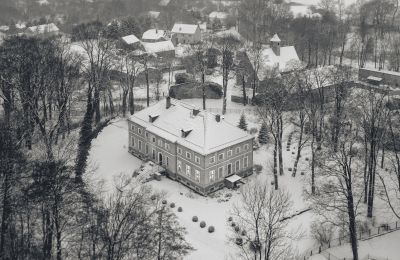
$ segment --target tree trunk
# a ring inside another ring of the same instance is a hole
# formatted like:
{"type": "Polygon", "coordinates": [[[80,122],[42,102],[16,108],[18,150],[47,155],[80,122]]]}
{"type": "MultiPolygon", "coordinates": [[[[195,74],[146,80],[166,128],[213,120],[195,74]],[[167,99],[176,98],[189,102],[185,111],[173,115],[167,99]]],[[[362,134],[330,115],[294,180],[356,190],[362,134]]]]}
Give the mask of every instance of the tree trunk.
{"type": "Polygon", "coordinates": [[[202,95],[203,101],[202,99],[203,103],[203,110],[207,109],[206,108],[206,96],[205,81],[205,74],[206,73],[202,72],[202,95]]]}
{"type": "Polygon", "coordinates": [[[282,147],[283,131],[283,121],[282,116],[281,114],[278,120],[278,148],[279,166],[279,174],[282,176],[284,174],[283,163],[282,147]]]}
{"type": "Polygon", "coordinates": [[[243,100],[243,105],[246,106],[247,104],[246,88],[245,83],[245,77],[246,76],[242,75],[242,84],[243,100]]]}

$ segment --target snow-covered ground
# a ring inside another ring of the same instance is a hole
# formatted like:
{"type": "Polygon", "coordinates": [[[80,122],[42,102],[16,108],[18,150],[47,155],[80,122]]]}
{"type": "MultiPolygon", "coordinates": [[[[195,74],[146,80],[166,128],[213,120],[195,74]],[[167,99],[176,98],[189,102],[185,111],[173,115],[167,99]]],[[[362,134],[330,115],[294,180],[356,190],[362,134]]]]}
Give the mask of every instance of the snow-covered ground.
{"type": "MultiPolygon", "coordinates": [[[[366,257],[371,257],[368,259],[386,260],[394,260],[399,259],[400,253],[399,245],[400,237],[400,231],[396,231],[391,233],[381,236],[373,238],[369,240],[361,241],[359,243],[359,255],[360,259],[367,259],[366,257]]],[[[334,248],[327,250],[331,254],[340,259],[348,258],[351,259],[352,257],[351,248],[347,245],[342,246],[334,248]]],[[[310,258],[310,260],[326,260],[326,257],[319,255],[317,255],[310,258]]]]}
{"type": "MultiPolygon", "coordinates": [[[[235,259],[235,248],[228,239],[232,228],[226,224],[233,205],[240,202],[240,192],[226,189],[221,190],[209,197],[200,196],[179,183],[166,178],[162,176],[161,181],[154,180],[148,183],[157,191],[165,191],[167,200],[176,204],[176,209],[181,206],[184,212],[176,212],[180,222],[187,230],[187,239],[196,250],[185,259],[193,260],[212,259],[235,259]],[[198,226],[200,221],[205,221],[208,226],[213,225],[216,231],[211,234],[198,226]],[[197,216],[200,220],[196,223],[191,220],[193,216],[197,216]]],[[[103,190],[107,191],[111,189],[114,177],[122,173],[131,174],[142,165],[142,161],[128,153],[128,125],[126,119],[119,118],[115,120],[101,132],[94,141],[90,154],[90,163],[95,178],[104,182],[103,190]]],[[[289,151],[283,150],[285,175],[279,177],[279,185],[290,193],[293,204],[293,212],[300,211],[308,208],[304,195],[304,190],[310,188],[309,164],[305,159],[310,157],[308,149],[304,148],[300,162],[297,177],[293,178],[288,170],[294,164],[296,145],[296,138],[294,138],[289,151]],[[299,174],[304,171],[304,175],[299,174]]],[[[296,252],[303,254],[315,246],[315,242],[310,233],[310,225],[316,217],[312,210],[288,220],[287,227],[289,232],[297,231],[301,235],[298,240],[290,242],[296,252]]],[[[256,114],[250,112],[240,104],[231,102],[229,97],[233,94],[240,95],[241,89],[235,87],[235,79],[230,79],[228,86],[228,98],[227,107],[230,112],[225,115],[225,120],[236,125],[242,113],[245,112],[249,128],[260,127],[260,121],[256,114]]],[[[263,166],[263,171],[259,175],[255,174],[247,178],[247,182],[255,182],[264,181],[269,184],[272,179],[272,145],[269,144],[254,152],[254,164],[259,164],[263,166]]],[[[382,223],[392,222],[392,215],[385,205],[377,199],[375,205],[375,211],[378,218],[374,220],[377,224],[382,223]]],[[[216,100],[207,100],[207,107],[213,109],[222,108],[222,99],[216,100]]],[[[289,134],[295,131],[294,125],[289,123],[284,125],[284,146],[289,134]]],[[[208,76],[208,80],[222,84],[222,78],[217,74],[213,76],[208,76]]],[[[184,101],[201,107],[202,99],[189,99],[184,101]]],[[[351,247],[343,246],[343,255],[351,247]]],[[[163,89],[168,88],[164,82],[163,89]]],[[[341,249],[337,249],[340,255],[341,249]]],[[[366,251],[369,246],[365,246],[366,251]]]]}

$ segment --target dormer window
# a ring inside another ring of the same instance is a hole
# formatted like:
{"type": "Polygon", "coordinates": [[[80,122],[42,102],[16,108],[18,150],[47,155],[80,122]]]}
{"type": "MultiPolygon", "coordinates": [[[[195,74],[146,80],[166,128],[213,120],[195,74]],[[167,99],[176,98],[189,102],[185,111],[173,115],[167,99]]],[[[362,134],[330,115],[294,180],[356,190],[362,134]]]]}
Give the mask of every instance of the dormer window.
{"type": "Polygon", "coordinates": [[[186,129],[181,129],[182,137],[185,138],[188,136],[193,129],[189,128],[184,128],[186,129]]]}
{"type": "Polygon", "coordinates": [[[150,114],[149,117],[149,122],[152,123],[159,117],[159,114],[150,114]]]}

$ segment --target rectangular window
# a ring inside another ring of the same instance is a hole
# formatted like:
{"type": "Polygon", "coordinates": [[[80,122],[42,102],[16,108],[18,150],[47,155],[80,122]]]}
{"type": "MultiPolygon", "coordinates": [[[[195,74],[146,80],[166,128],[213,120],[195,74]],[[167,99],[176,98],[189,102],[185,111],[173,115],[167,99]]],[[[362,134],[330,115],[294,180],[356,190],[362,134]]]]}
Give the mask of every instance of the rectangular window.
{"type": "Polygon", "coordinates": [[[131,138],[131,146],[134,147],[135,145],[135,140],[133,136],[131,138]]]}
{"type": "Polygon", "coordinates": [[[177,152],[178,150],[178,154],[182,155],[182,149],[178,147],[177,152]]]}
{"type": "Polygon", "coordinates": [[[165,149],[168,150],[170,149],[170,147],[169,143],[165,142],[165,149]]]}
{"type": "Polygon", "coordinates": [[[221,152],[218,156],[218,160],[220,161],[224,159],[224,154],[222,153],[221,152]]]}
{"type": "Polygon", "coordinates": [[[131,131],[135,131],[135,127],[132,123],[131,126],[131,131]]]}
{"type": "Polygon", "coordinates": [[[177,163],[177,169],[180,174],[182,171],[182,166],[181,161],[178,160],[177,163]]]}
{"type": "Polygon", "coordinates": [[[155,143],[156,142],[156,138],[153,136],[152,138],[152,142],[155,143]]]}
{"type": "Polygon", "coordinates": [[[139,140],[138,143],[138,148],[141,152],[142,148],[142,141],[139,140]]]}
{"type": "Polygon", "coordinates": [[[149,152],[149,147],[147,143],[145,146],[145,149],[147,151],[145,151],[147,155],[149,152]]]}
{"type": "Polygon", "coordinates": [[[244,146],[244,150],[248,150],[249,148],[249,144],[245,144],[244,146]]]}
{"type": "Polygon", "coordinates": [[[160,138],[158,141],[158,146],[163,147],[163,142],[160,138]]]}
{"type": "Polygon", "coordinates": [[[186,158],[191,159],[191,153],[190,152],[186,152],[186,158]]]}
{"type": "Polygon", "coordinates": [[[137,129],[138,134],[142,134],[142,129],[140,128],[137,129]]]}
{"type": "Polygon", "coordinates": [[[200,164],[200,158],[197,156],[195,156],[195,162],[198,164],[200,164]]]}
{"type": "Polygon", "coordinates": [[[232,173],[232,164],[228,164],[227,167],[227,175],[231,175],[232,173]]]}
{"type": "Polygon", "coordinates": [[[237,154],[241,153],[240,152],[240,147],[236,147],[235,152],[237,154]]]}
{"type": "Polygon", "coordinates": [[[211,165],[213,163],[215,163],[215,156],[211,156],[213,157],[210,157],[210,161],[211,165]]]}
{"type": "Polygon", "coordinates": [[[200,182],[200,172],[197,170],[195,170],[195,180],[198,182],[200,182]]]}
{"type": "Polygon", "coordinates": [[[230,150],[232,149],[228,150],[227,155],[228,157],[232,156],[232,150],[230,150]]]}
{"type": "Polygon", "coordinates": [[[215,170],[211,170],[213,171],[210,171],[209,176],[209,178],[210,182],[215,181],[215,170]]]}
{"type": "Polygon", "coordinates": [[[240,160],[237,160],[235,163],[235,171],[238,172],[240,171],[240,160]]]}
{"type": "Polygon", "coordinates": [[[186,176],[187,174],[190,178],[191,174],[191,167],[188,165],[186,165],[186,176]]]}
{"type": "Polygon", "coordinates": [[[152,153],[152,159],[155,160],[156,158],[156,152],[153,148],[152,153]]]}
{"type": "Polygon", "coordinates": [[[243,158],[243,167],[245,170],[248,166],[248,157],[247,156],[243,158]]]}
{"type": "Polygon", "coordinates": [[[166,157],[166,166],[169,166],[169,157],[166,157]]]}
{"type": "Polygon", "coordinates": [[[149,133],[147,132],[146,131],[145,135],[148,140],[149,137],[149,133]]]}
{"type": "Polygon", "coordinates": [[[218,170],[218,177],[219,179],[223,177],[224,175],[223,174],[223,170],[224,168],[223,167],[219,167],[218,170]]]}

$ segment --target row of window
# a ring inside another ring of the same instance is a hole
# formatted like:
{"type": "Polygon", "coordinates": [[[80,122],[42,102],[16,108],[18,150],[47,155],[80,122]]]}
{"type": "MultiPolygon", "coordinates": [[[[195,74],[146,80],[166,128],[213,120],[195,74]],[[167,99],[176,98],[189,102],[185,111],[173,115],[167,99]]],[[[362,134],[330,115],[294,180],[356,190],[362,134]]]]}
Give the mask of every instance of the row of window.
{"type": "MultiPolygon", "coordinates": [[[[186,159],[191,160],[192,158],[192,153],[188,151],[186,151],[185,155],[186,159]]],[[[194,155],[194,160],[196,164],[200,164],[201,160],[200,162],[200,157],[196,155],[194,155]]],[[[179,147],[178,146],[177,151],[179,155],[183,155],[183,151],[182,148],[179,147]]]]}
{"type": "MultiPolygon", "coordinates": [[[[210,182],[214,182],[217,179],[222,179],[223,177],[231,175],[231,174],[239,172],[248,168],[248,155],[241,160],[237,160],[234,164],[234,169],[232,164],[231,163],[226,166],[226,170],[225,171],[224,166],[219,167],[218,169],[217,176],[216,175],[216,170],[212,170],[210,171],[208,176],[210,182]],[[241,165],[242,163],[242,167],[241,169],[241,165]]],[[[185,172],[188,178],[193,178],[192,174],[192,170],[190,165],[186,165],[185,172]]],[[[200,173],[201,172],[196,169],[194,171],[194,179],[196,182],[200,182],[200,173]]],[[[182,162],[178,160],[177,163],[177,169],[178,173],[182,174],[183,172],[182,166],[182,162]]]]}
{"type": "MultiPolygon", "coordinates": [[[[168,151],[170,151],[170,143],[167,142],[160,139],[157,140],[156,137],[152,135],[150,139],[150,134],[151,133],[147,132],[145,134],[146,139],[150,140],[154,143],[158,142],[157,143],[158,146],[163,148],[168,151]]],[[[140,135],[142,135],[142,129],[138,127],[136,130],[136,132],[140,135]]],[[[135,127],[132,123],[131,128],[131,129],[134,133],[135,131],[135,127]]]]}
{"type": "MultiPolygon", "coordinates": [[[[218,161],[221,161],[225,159],[225,153],[223,152],[218,154],[218,161]]],[[[216,156],[212,156],[211,158],[210,156],[210,164],[212,164],[216,162],[216,156]]],[[[241,151],[241,146],[240,148],[239,146],[235,148],[235,154],[239,154],[241,151]]],[[[233,150],[231,149],[227,151],[227,157],[231,157],[233,153],[233,150]]],[[[245,152],[246,151],[249,149],[249,144],[245,144],[243,148],[245,152]]]]}

